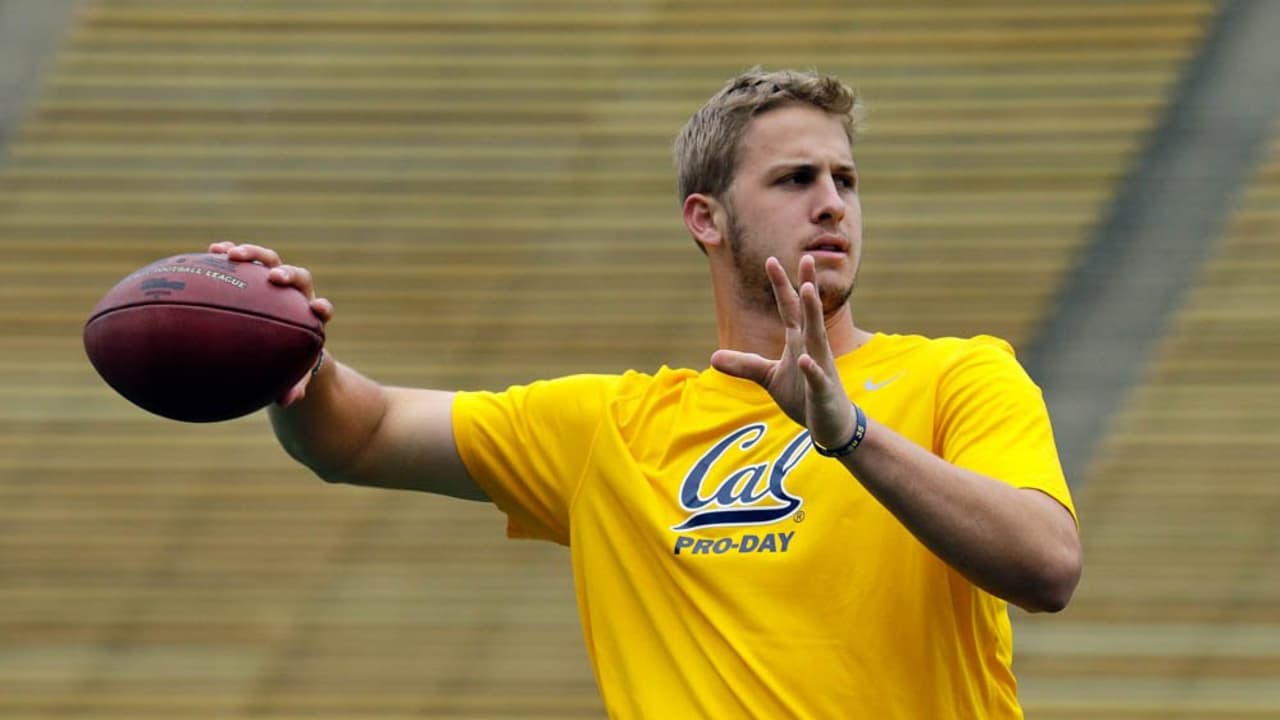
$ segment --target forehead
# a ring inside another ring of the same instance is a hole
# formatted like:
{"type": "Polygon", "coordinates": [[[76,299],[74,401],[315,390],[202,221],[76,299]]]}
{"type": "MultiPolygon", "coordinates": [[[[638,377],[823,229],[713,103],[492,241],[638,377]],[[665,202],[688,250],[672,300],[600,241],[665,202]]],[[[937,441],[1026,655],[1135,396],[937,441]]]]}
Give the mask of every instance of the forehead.
{"type": "Polygon", "coordinates": [[[851,146],[840,117],[811,106],[793,105],[767,111],[753,118],[742,139],[740,161],[742,170],[761,170],[777,164],[814,163],[853,164],[851,146]]]}

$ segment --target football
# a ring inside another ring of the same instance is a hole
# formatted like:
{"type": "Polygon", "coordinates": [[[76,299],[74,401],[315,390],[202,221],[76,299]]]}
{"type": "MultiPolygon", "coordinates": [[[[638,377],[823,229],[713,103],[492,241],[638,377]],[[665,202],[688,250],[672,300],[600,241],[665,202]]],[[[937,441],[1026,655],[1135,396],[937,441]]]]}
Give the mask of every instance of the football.
{"type": "Polygon", "coordinates": [[[137,406],[162,417],[189,422],[215,422],[248,415],[279,399],[314,366],[324,343],[324,325],[311,310],[306,296],[294,287],[275,285],[268,280],[268,268],[258,263],[233,262],[224,255],[195,253],[159,259],[122,279],[94,307],[84,327],[83,342],[90,362],[110,387],[137,406]]]}

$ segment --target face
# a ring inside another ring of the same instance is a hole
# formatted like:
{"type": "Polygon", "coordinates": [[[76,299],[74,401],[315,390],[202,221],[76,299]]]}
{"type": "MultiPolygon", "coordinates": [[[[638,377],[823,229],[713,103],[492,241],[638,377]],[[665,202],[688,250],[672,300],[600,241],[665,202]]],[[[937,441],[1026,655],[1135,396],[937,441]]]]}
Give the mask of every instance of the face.
{"type": "Polygon", "coordinates": [[[807,254],[815,258],[819,293],[826,313],[834,312],[847,302],[855,282],[861,251],[861,209],[851,148],[839,118],[809,106],[790,106],[766,112],[753,120],[742,142],[740,164],[725,199],[727,248],[731,254],[742,301],[765,312],[777,308],[764,266],[768,256],[776,256],[795,282],[801,257],[807,254]]]}

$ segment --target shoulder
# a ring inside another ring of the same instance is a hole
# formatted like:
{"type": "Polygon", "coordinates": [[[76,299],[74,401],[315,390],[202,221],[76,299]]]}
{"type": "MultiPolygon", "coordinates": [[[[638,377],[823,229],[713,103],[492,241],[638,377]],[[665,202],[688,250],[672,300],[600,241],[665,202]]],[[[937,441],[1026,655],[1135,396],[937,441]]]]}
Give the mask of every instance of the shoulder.
{"type": "Polygon", "coordinates": [[[545,416],[574,418],[572,424],[585,433],[591,428],[599,428],[601,424],[611,427],[623,438],[646,437],[653,428],[672,424],[681,407],[684,394],[699,375],[697,371],[664,367],[652,372],[630,370],[614,375],[573,375],[532,384],[527,391],[517,388],[509,389],[507,393],[526,394],[537,397],[535,413],[545,416]]]}
{"type": "Polygon", "coordinates": [[[618,377],[618,382],[610,403],[614,417],[621,426],[640,415],[647,415],[660,408],[672,405],[673,399],[681,397],[688,386],[699,377],[699,372],[692,370],[663,366],[653,373],[630,370],[618,377]]]}
{"type": "Polygon", "coordinates": [[[1033,384],[1018,361],[1013,346],[1005,339],[990,335],[980,335],[969,337],[928,337],[917,335],[879,335],[875,358],[934,386],[941,397],[957,391],[1010,383],[1019,385],[1033,384]]]}
{"type": "Polygon", "coordinates": [[[677,389],[699,376],[699,372],[694,370],[682,368],[672,368],[664,365],[652,373],[635,370],[628,370],[619,376],[619,389],[623,394],[640,393],[677,389]]]}
{"type": "Polygon", "coordinates": [[[978,335],[970,337],[930,337],[919,335],[877,334],[875,341],[877,345],[876,356],[895,356],[901,359],[928,364],[934,364],[944,367],[982,357],[1015,359],[1016,355],[1013,346],[1005,339],[990,335],[978,335]]]}
{"type": "Polygon", "coordinates": [[[932,340],[930,352],[936,364],[937,389],[939,402],[966,398],[979,400],[986,405],[999,399],[1002,403],[1018,396],[1038,399],[1041,395],[1039,388],[1019,362],[1012,344],[1005,339],[989,335],[980,335],[967,338],[940,338],[932,340]]]}
{"type": "Polygon", "coordinates": [[[664,367],[653,373],[629,370],[619,374],[583,373],[533,381],[526,384],[513,385],[501,391],[472,390],[457,392],[455,407],[467,410],[477,406],[504,406],[525,411],[538,409],[557,414],[567,413],[595,415],[605,411],[614,414],[626,414],[630,409],[652,403],[673,392],[679,392],[684,383],[698,375],[693,371],[664,367]]]}
{"type": "Polygon", "coordinates": [[[1021,369],[1016,356],[1016,351],[1006,339],[988,335],[979,335],[968,338],[944,338],[939,349],[943,362],[944,369],[951,370],[977,366],[992,368],[1000,367],[1010,369],[1021,369]]]}

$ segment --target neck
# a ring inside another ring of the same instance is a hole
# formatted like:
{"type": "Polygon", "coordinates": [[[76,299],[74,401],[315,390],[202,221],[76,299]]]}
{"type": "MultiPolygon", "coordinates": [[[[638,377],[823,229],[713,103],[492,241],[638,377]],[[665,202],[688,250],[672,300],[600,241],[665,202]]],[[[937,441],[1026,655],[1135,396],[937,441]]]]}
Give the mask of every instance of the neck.
{"type": "MultiPolygon", "coordinates": [[[[716,315],[720,348],[755,353],[767,358],[777,358],[781,356],[785,341],[785,328],[776,310],[745,307],[740,304],[716,297],[716,315]]],[[[823,315],[828,339],[835,357],[851,352],[867,342],[873,335],[854,326],[850,304],[846,303],[834,311],[823,315]]]]}

